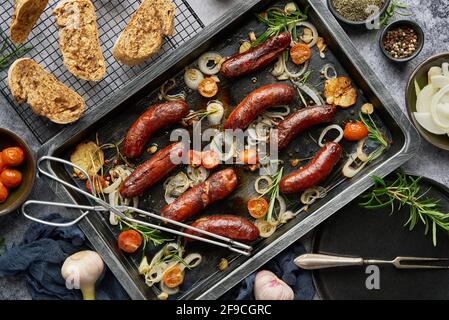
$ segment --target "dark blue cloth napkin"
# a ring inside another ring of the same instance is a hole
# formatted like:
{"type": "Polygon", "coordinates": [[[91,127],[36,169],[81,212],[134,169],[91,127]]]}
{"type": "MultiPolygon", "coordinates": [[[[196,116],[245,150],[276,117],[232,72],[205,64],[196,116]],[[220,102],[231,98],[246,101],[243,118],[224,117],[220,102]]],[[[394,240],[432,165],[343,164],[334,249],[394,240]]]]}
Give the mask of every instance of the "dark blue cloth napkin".
{"type": "MultiPolygon", "coordinates": [[[[298,256],[305,253],[305,249],[300,242],[297,242],[281,253],[275,258],[262,267],[260,270],[268,270],[274,273],[278,277],[288,284],[293,289],[295,296],[295,300],[312,300],[315,294],[315,289],[310,272],[301,269],[296,266],[293,261],[298,256]]],[[[254,296],[253,292],[256,273],[253,273],[221,298],[224,300],[254,300],[254,296]]]]}
{"type": "MultiPolygon", "coordinates": [[[[81,291],[77,290],[68,290],[65,286],[65,281],[62,277],[60,271],[62,264],[67,257],[72,254],[89,248],[85,243],[85,236],[77,226],[65,228],[59,228],[33,223],[25,233],[23,241],[20,245],[14,246],[0,256],[0,277],[24,274],[26,279],[26,283],[30,294],[33,299],[61,299],[65,300],[82,299],[81,291]]],[[[109,270],[105,268],[106,269],[102,276],[97,283],[96,296],[97,300],[118,300],[129,299],[125,291],[109,270]]],[[[55,222],[66,222],[59,214],[51,214],[44,220],[55,222]]]]}

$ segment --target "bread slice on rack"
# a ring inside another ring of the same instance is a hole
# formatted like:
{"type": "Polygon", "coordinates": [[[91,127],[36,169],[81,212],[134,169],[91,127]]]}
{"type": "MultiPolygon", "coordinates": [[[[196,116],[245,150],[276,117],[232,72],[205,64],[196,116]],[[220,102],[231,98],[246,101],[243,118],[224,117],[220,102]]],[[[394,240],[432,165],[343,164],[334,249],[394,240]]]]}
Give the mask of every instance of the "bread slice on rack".
{"type": "Polygon", "coordinates": [[[38,115],[46,117],[53,122],[60,124],[64,124],[71,123],[79,119],[85,108],[85,102],[81,96],[61,83],[52,75],[43,69],[40,65],[30,58],[22,58],[15,61],[10,67],[8,73],[8,85],[14,97],[18,103],[28,103],[34,113],[38,115]]]}
{"type": "Polygon", "coordinates": [[[93,81],[98,81],[102,79],[106,72],[106,65],[100,45],[96,19],[95,8],[90,0],[63,0],[58,4],[53,13],[55,15],[57,24],[60,28],[59,33],[59,43],[65,66],[75,76],[84,80],[93,81]]]}
{"type": "Polygon", "coordinates": [[[132,17],[130,21],[118,38],[112,50],[113,56],[120,62],[132,66],[143,62],[151,57],[160,51],[163,42],[164,36],[171,36],[174,32],[174,28],[175,6],[171,0],[144,0],[132,17]]]}
{"type": "Polygon", "coordinates": [[[48,3],[48,0],[16,0],[14,3],[14,9],[13,13],[10,27],[11,39],[13,43],[17,45],[22,43],[26,41],[29,35],[37,21],[45,9],[48,3]]]}

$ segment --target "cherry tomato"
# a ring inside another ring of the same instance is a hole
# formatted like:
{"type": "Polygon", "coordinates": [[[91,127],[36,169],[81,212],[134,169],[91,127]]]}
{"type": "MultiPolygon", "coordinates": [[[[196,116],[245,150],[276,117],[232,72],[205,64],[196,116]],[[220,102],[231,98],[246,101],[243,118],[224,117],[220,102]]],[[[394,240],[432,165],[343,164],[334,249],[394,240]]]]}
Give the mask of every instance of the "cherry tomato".
{"type": "Polygon", "coordinates": [[[178,265],[175,265],[164,272],[163,277],[163,281],[166,286],[170,288],[175,288],[179,286],[183,283],[184,279],[184,275],[181,269],[178,265]]]}
{"type": "Polygon", "coordinates": [[[368,130],[364,124],[360,121],[355,121],[357,122],[350,122],[345,125],[344,132],[344,137],[346,140],[353,141],[358,141],[368,136],[368,130]]]}
{"type": "MultiPolygon", "coordinates": [[[[101,189],[102,190],[107,187],[107,183],[103,177],[101,176],[95,176],[91,178],[95,187],[95,193],[101,193],[101,189]]],[[[86,188],[89,193],[92,193],[92,189],[89,180],[87,180],[86,183],[86,188]]]]}
{"type": "Polygon", "coordinates": [[[7,166],[3,161],[3,159],[0,152],[0,174],[5,168],[6,170],[7,166]]]}
{"type": "Polygon", "coordinates": [[[247,206],[249,213],[253,218],[258,219],[264,217],[268,212],[268,208],[269,206],[267,200],[263,198],[253,198],[248,201],[247,206]]]}
{"type": "Polygon", "coordinates": [[[220,163],[219,155],[216,152],[212,150],[210,150],[202,152],[202,156],[201,160],[202,162],[202,166],[207,169],[210,170],[218,166],[220,163]]]}
{"type": "Polygon", "coordinates": [[[209,77],[202,80],[199,85],[198,88],[199,93],[203,96],[207,98],[210,98],[214,96],[218,93],[218,87],[217,82],[213,79],[209,77]]]}
{"type": "Polygon", "coordinates": [[[189,165],[195,168],[201,166],[202,162],[202,153],[198,151],[194,150],[189,150],[188,154],[189,160],[189,165]]]}
{"type": "Polygon", "coordinates": [[[310,59],[312,53],[310,48],[305,44],[297,44],[290,49],[290,54],[292,58],[293,63],[297,65],[303,64],[304,63],[310,59]]]}
{"type": "Polygon", "coordinates": [[[5,169],[0,175],[0,181],[5,187],[10,188],[16,188],[21,184],[22,180],[22,175],[20,171],[13,169],[5,169]]]}
{"type": "Polygon", "coordinates": [[[253,149],[248,149],[241,152],[239,158],[240,162],[245,164],[249,164],[253,165],[258,163],[259,161],[258,154],[257,156],[257,151],[253,149]]]}
{"type": "Polygon", "coordinates": [[[134,230],[129,230],[121,232],[118,238],[118,245],[120,249],[127,253],[133,253],[137,251],[141,245],[142,243],[142,237],[139,232],[138,232],[134,230]]]}
{"type": "Polygon", "coordinates": [[[11,148],[7,148],[2,151],[2,157],[3,163],[9,166],[17,166],[21,165],[24,160],[25,156],[23,151],[21,148],[17,147],[9,147],[11,148]]]}
{"type": "Polygon", "coordinates": [[[9,192],[7,188],[0,182],[0,203],[4,203],[7,199],[9,195],[9,192]]]}

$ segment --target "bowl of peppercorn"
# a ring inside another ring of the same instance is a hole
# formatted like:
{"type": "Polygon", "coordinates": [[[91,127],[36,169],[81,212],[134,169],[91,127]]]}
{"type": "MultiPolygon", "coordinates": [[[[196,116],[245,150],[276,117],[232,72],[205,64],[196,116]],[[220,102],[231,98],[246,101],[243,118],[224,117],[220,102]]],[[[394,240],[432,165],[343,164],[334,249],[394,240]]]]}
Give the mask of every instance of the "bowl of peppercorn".
{"type": "Polygon", "coordinates": [[[366,26],[367,23],[374,21],[384,14],[390,5],[391,0],[327,0],[328,8],[337,19],[347,25],[358,27],[366,26]]]}
{"type": "Polygon", "coordinates": [[[413,21],[409,20],[398,20],[388,25],[383,31],[380,37],[380,46],[385,56],[391,60],[397,62],[406,62],[411,60],[418,56],[423,47],[424,41],[424,33],[420,25],[413,21]]]}

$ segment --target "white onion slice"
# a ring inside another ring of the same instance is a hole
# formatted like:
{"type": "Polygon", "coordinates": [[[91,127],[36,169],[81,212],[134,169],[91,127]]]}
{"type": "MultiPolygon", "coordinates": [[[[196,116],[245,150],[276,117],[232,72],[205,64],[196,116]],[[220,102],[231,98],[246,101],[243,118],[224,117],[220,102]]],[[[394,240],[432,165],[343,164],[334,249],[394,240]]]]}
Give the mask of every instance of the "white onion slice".
{"type": "Polygon", "coordinates": [[[428,72],[428,84],[431,84],[432,81],[431,78],[436,75],[443,75],[442,68],[438,67],[431,67],[428,72]]]}
{"type": "Polygon", "coordinates": [[[416,106],[417,112],[425,112],[429,113],[430,111],[431,102],[432,98],[435,93],[435,89],[434,89],[432,84],[429,84],[423,88],[417,97],[416,106]]]}
{"type": "Polygon", "coordinates": [[[223,60],[222,56],[216,52],[207,52],[200,56],[200,57],[198,61],[198,66],[201,72],[207,75],[214,75],[219,73],[223,60]],[[211,63],[212,61],[213,65],[211,68],[209,65],[210,61],[211,63]]]}
{"type": "Polygon", "coordinates": [[[317,30],[315,26],[309,22],[303,21],[296,23],[296,25],[297,27],[302,26],[309,28],[312,32],[312,37],[313,37],[312,41],[307,44],[310,48],[311,48],[316,45],[319,35],[317,30]]]}
{"type": "Polygon", "coordinates": [[[328,132],[332,130],[336,130],[340,133],[339,134],[333,141],[333,142],[338,143],[342,140],[343,136],[343,130],[340,126],[336,124],[334,124],[327,126],[321,133],[318,142],[318,143],[320,147],[324,147],[325,143],[324,144],[323,140],[328,132]]]}
{"type": "Polygon", "coordinates": [[[211,101],[207,104],[207,111],[210,112],[214,112],[207,116],[208,120],[211,125],[217,125],[221,123],[224,114],[224,110],[223,103],[219,101],[215,100],[211,101]]]}
{"type": "Polygon", "coordinates": [[[356,153],[350,155],[342,170],[342,173],[345,177],[350,178],[354,177],[356,175],[365,167],[368,162],[362,162],[359,166],[355,167],[354,168],[354,163],[355,165],[358,158],[356,153]]]}
{"type": "Polygon", "coordinates": [[[439,105],[440,101],[444,95],[446,95],[449,91],[449,85],[444,87],[443,87],[438,93],[433,96],[431,105],[431,109],[430,109],[432,117],[437,126],[439,126],[447,131],[449,130],[449,121],[446,121],[443,116],[442,118],[439,114],[439,105]]]}
{"type": "Polygon", "coordinates": [[[302,66],[301,68],[297,73],[293,73],[288,70],[286,61],[285,56],[282,60],[284,71],[291,79],[296,79],[302,76],[307,70],[309,66],[310,60],[306,61],[302,66]]]}
{"type": "Polygon", "coordinates": [[[282,108],[285,110],[284,112],[280,111],[265,111],[263,114],[264,116],[272,118],[278,118],[287,116],[290,114],[291,110],[289,106],[279,106],[275,108],[282,108]]]}
{"type": "Polygon", "coordinates": [[[321,96],[316,89],[313,88],[306,84],[303,84],[299,82],[292,82],[296,85],[297,89],[302,91],[309,96],[316,105],[323,105],[325,104],[324,100],[321,96]]]}
{"type": "Polygon", "coordinates": [[[202,166],[195,168],[188,166],[187,169],[187,175],[191,181],[190,183],[191,187],[195,186],[205,181],[208,177],[210,172],[202,166]]]}
{"type": "Polygon", "coordinates": [[[277,228],[277,223],[275,222],[270,222],[264,219],[258,219],[255,221],[255,225],[259,230],[259,236],[263,238],[268,238],[273,235],[277,228]]]}
{"type": "Polygon", "coordinates": [[[437,89],[440,89],[448,85],[449,85],[449,77],[441,75],[436,75],[431,78],[431,82],[433,87],[437,89]]]}
{"type": "Polygon", "coordinates": [[[271,177],[269,176],[261,176],[257,178],[255,182],[255,189],[257,193],[261,194],[261,195],[266,193],[270,188],[273,183],[273,181],[271,177]],[[260,183],[263,181],[265,181],[267,185],[266,185],[265,189],[264,187],[260,187],[260,183]]]}
{"type": "Polygon", "coordinates": [[[199,265],[202,261],[202,257],[200,254],[196,253],[193,253],[188,255],[184,258],[184,262],[190,267],[188,268],[193,268],[199,265]]]}
{"type": "Polygon", "coordinates": [[[278,58],[271,73],[274,77],[278,77],[284,74],[285,70],[283,61],[284,57],[284,56],[282,53],[278,58]]]}
{"type": "Polygon", "coordinates": [[[184,80],[187,87],[193,90],[197,90],[199,85],[204,78],[204,77],[200,70],[191,68],[193,69],[187,69],[184,74],[184,80]]]}
{"type": "Polygon", "coordinates": [[[429,113],[415,112],[413,114],[418,123],[427,131],[434,134],[439,135],[443,135],[447,133],[447,131],[443,128],[439,126],[435,123],[431,114],[429,113]]]}
{"type": "Polygon", "coordinates": [[[326,64],[325,64],[321,70],[321,72],[327,80],[338,77],[338,74],[334,65],[330,63],[326,64]],[[330,75],[329,76],[329,71],[332,71],[332,74],[330,75]]]}
{"type": "Polygon", "coordinates": [[[441,67],[442,73],[445,77],[449,77],[449,63],[446,62],[442,64],[442,69],[441,67]]]}

